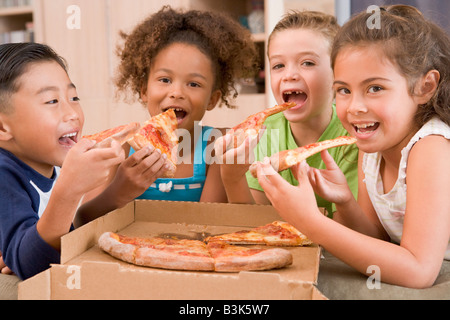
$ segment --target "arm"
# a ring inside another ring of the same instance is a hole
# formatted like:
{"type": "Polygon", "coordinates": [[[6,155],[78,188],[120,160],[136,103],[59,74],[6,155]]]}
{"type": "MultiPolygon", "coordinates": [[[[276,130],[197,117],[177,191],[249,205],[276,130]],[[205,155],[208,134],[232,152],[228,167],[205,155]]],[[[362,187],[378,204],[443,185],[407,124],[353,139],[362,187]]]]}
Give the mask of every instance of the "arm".
{"type": "Polygon", "coordinates": [[[220,173],[220,165],[216,164],[212,164],[208,167],[206,180],[200,200],[200,202],[226,203],[228,202],[226,192],[222,180],[220,173]]]}
{"type": "Polygon", "coordinates": [[[103,191],[99,195],[84,203],[78,210],[74,223],[76,227],[83,225],[111,211],[115,210],[124,206],[142,194],[155,181],[164,174],[167,169],[166,164],[166,156],[161,154],[161,152],[150,146],[136,152],[126,159],[118,168],[111,182],[108,181],[106,188],[102,187],[103,191]]]}
{"type": "MultiPolygon", "coordinates": [[[[292,187],[277,175],[264,175],[262,170],[263,164],[258,167],[258,177],[268,196],[281,216],[307,235],[313,241],[321,245],[328,251],[362,273],[367,275],[367,268],[372,265],[376,265],[380,268],[382,281],[398,285],[417,288],[423,288],[431,286],[437,277],[450,236],[450,205],[446,194],[450,187],[450,172],[446,160],[450,155],[450,142],[444,141],[423,144],[421,140],[414,148],[410,156],[408,166],[408,196],[402,243],[398,245],[359,233],[321,215],[315,205],[312,187],[307,176],[307,168],[302,168],[298,175],[300,186],[292,187]],[[427,174],[422,173],[426,166],[427,174]]],[[[265,166],[265,170],[271,170],[270,166],[265,166]]]]}
{"type": "MultiPolygon", "coordinates": [[[[388,240],[389,238],[383,228],[371,204],[364,182],[364,174],[361,169],[361,166],[364,156],[361,152],[358,162],[358,205],[347,183],[347,179],[333,159],[327,151],[322,151],[321,156],[327,170],[320,170],[310,167],[306,164],[309,179],[315,192],[328,201],[335,203],[336,207],[336,211],[333,217],[334,220],[358,232],[377,238],[388,240]]],[[[295,174],[298,167],[293,168],[295,174]]]]}
{"type": "Polygon", "coordinates": [[[218,139],[215,148],[215,150],[220,163],[220,172],[228,200],[230,203],[253,204],[255,203],[252,192],[247,183],[246,173],[248,170],[253,159],[253,151],[257,144],[259,139],[247,137],[239,147],[226,150],[228,145],[232,142],[232,138],[230,135],[226,135],[218,139]]]}
{"type": "Polygon", "coordinates": [[[0,214],[0,240],[2,256],[5,264],[22,279],[30,277],[48,268],[51,263],[59,263],[60,237],[71,230],[72,220],[84,192],[96,187],[108,174],[109,169],[123,159],[119,151],[121,147],[102,150],[89,150],[93,142],[82,140],[71,149],[67,155],[62,170],[53,187],[49,201],[39,219],[37,206],[43,206],[43,204],[34,202],[36,190],[29,182],[29,178],[21,172],[14,171],[10,174],[5,172],[1,181],[2,186],[0,194],[1,207],[0,214]]]}
{"type": "Polygon", "coordinates": [[[123,160],[124,156],[121,146],[115,141],[110,148],[92,149],[92,141],[83,139],[69,151],[63,164],[60,175],[55,184],[48,204],[42,216],[37,223],[37,230],[43,240],[57,250],[60,250],[60,240],[61,236],[69,232],[78,207],[84,195],[88,192],[98,187],[103,184],[108,180],[111,170],[119,164],[123,160]]]}

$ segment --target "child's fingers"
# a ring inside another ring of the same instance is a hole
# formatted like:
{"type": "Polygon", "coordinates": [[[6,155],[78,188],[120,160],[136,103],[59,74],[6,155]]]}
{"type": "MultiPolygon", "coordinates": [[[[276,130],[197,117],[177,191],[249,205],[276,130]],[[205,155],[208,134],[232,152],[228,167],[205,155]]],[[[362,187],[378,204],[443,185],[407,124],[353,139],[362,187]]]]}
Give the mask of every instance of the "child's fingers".
{"type": "Polygon", "coordinates": [[[96,145],[96,141],[95,141],[88,139],[84,138],[77,142],[73,149],[79,150],[82,153],[87,151],[91,149],[96,145]]]}
{"type": "Polygon", "coordinates": [[[232,139],[231,135],[227,134],[225,135],[220,137],[215,141],[214,146],[215,155],[218,162],[220,164],[224,163],[224,159],[227,151],[227,148],[229,144],[232,139]]]}
{"type": "Polygon", "coordinates": [[[302,166],[306,167],[305,168],[308,172],[309,173],[312,169],[304,159],[302,162],[298,163],[292,167],[291,166],[291,170],[294,176],[294,178],[298,180],[298,176],[302,166]]]}
{"type": "Polygon", "coordinates": [[[333,170],[339,168],[334,159],[329,153],[328,150],[325,150],[321,152],[321,157],[325,165],[328,170],[333,170]]]}
{"type": "Polygon", "coordinates": [[[272,187],[275,188],[279,187],[280,183],[285,180],[273,169],[273,168],[269,161],[268,162],[265,158],[264,163],[258,162],[257,165],[257,177],[260,184],[263,188],[264,189],[272,187]]]}
{"type": "Polygon", "coordinates": [[[139,164],[147,157],[152,154],[155,150],[155,148],[151,145],[149,145],[134,153],[124,161],[124,165],[131,167],[133,167],[139,164]]]}

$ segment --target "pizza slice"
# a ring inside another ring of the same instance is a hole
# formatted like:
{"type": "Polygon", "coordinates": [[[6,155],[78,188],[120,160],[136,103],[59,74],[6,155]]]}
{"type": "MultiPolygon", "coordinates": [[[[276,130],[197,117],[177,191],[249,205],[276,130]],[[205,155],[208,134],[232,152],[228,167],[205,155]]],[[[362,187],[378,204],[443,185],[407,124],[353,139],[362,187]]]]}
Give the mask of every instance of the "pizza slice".
{"type": "Polygon", "coordinates": [[[205,241],[209,243],[220,242],[231,244],[253,244],[273,246],[303,246],[313,244],[308,238],[287,222],[276,221],[263,226],[258,227],[250,230],[243,230],[232,233],[213,236],[206,238],[205,241]]]}
{"type": "Polygon", "coordinates": [[[250,248],[239,246],[235,246],[222,242],[211,242],[206,245],[214,261],[214,271],[219,272],[259,271],[264,270],[279,269],[291,265],[293,262],[293,256],[288,250],[277,248],[268,249],[254,248],[250,248]]]}
{"type": "Polygon", "coordinates": [[[233,136],[233,145],[227,146],[227,150],[232,148],[236,148],[241,145],[248,136],[253,136],[258,134],[262,128],[265,121],[268,117],[277,113],[282,112],[297,105],[294,103],[283,103],[285,104],[275,106],[271,108],[266,109],[250,116],[240,124],[232,128],[228,133],[233,136]]]}
{"type": "Polygon", "coordinates": [[[135,151],[137,151],[149,145],[151,145],[160,150],[162,154],[166,154],[171,167],[166,173],[164,177],[169,178],[174,176],[176,170],[178,147],[178,138],[176,131],[178,123],[177,120],[176,115],[173,109],[170,109],[153,117],[149,120],[145,122],[138,132],[128,142],[135,151]]]}
{"type": "Polygon", "coordinates": [[[182,240],[166,239],[155,237],[144,238],[136,237],[128,237],[110,232],[106,232],[99,238],[98,243],[100,248],[112,256],[126,262],[137,265],[149,267],[177,270],[206,271],[214,271],[214,260],[210,255],[205,243],[197,240],[182,240]]]}
{"type": "MultiPolygon", "coordinates": [[[[337,138],[329,140],[318,142],[302,147],[292,150],[284,150],[271,156],[270,159],[270,163],[275,170],[279,172],[289,169],[293,166],[298,164],[305,160],[309,157],[322,151],[332,148],[346,145],[350,145],[356,143],[357,139],[353,137],[346,136],[342,136],[337,138]]],[[[257,175],[256,163],[253,163],[250,167],[250,172],[256,179],[257,175]]]]}
{"type": "Polygon", "coordinates": [[[98,133],[91,135],[84,136],[83,138],[86,138],[90,140],[96,141],[94,148],[101,148],[110,147],[113,140],[117,141],[122,145],[129,141],[137,132],[140,127],[140,123],[134,122],[129,124],[125,125],[118,126],[114,128],[108,129],[98,133]]]}

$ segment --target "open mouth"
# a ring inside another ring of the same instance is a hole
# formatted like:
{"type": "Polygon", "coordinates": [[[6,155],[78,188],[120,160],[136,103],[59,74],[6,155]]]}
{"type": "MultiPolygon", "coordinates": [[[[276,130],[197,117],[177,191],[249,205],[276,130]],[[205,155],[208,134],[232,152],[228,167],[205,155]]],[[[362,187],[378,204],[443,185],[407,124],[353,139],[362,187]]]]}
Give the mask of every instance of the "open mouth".
{"type": "Polygon", "coordinates": [[[179,123],[187,116],[187,112],[181,108],[177,107],[168,107],[163,110],[164,112],[170,109],[172,109],[175,113],[176,116],[179,123]]]}
{"type": "Polygon", "coordinates": [[[353,126],[356,132],[360,134],[369,134],[377,130],[378,129],[380,124],[378,122],[374,122],[372,123],[358,124],[354,124],[353,126]]]}
{"type": "Polygon", "coordinates": [[[69,147],[71,147],[76,144],[78,140],[77,136],[78,136],[77,132],[71,132],[73,133],[69,133],[59,138],[59,143],[64,146],[69,147]]]}
{"type": "Polygon", "coordinates": [[[298,105],[303,105],[307,99],[308,98],[307,94],[302,91],[285,91],[283,94],[283,99],[285,103],[289,102],[293,102],[297,104],[298,105]]]}

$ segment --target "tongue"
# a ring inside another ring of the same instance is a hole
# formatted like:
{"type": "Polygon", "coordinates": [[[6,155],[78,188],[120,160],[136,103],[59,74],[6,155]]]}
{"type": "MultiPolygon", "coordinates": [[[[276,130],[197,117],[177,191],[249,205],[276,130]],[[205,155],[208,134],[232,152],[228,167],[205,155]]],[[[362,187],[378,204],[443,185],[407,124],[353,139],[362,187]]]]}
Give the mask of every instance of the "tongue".
{"type": "Polygon", "coordinates": [[[59,143],[64,146],[71,146],[75,145],[74,139],[73,141],[71,138],[65,137],[63,137],[59,139],[59,143]]]}

